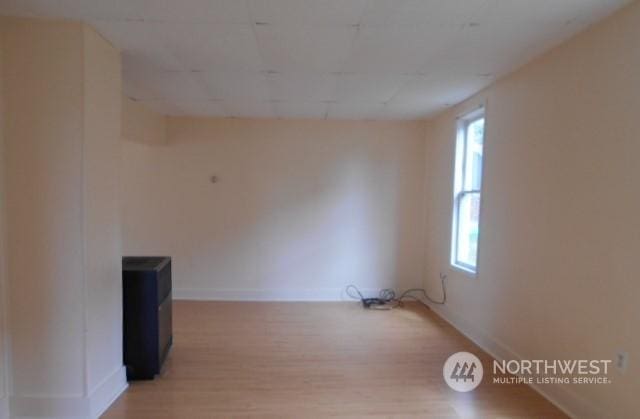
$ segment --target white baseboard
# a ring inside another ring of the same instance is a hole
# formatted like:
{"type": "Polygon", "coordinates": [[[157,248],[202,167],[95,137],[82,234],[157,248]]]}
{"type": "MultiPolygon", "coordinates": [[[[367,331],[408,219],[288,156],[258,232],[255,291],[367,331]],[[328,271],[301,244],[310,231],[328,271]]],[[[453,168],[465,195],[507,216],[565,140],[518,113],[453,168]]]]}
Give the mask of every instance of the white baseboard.
{"type": "Polygon", "coordinates": [[[10,413],[12,418],[21,419],[32,418],[63,419],[81,418],[84,419],[88,418],[89,412],[89,400],[81,396],[77,397],[26,396],[12,396],[10,400],[10,413]]]}
{"type": "Polygon", "coordinates": [[[94,389],[88,397],[53,397],[43,396],[11,397],[10,404],[11,418],[29,418],[66,419],[76,418],[80,419],[98,418],[127,387],[125,368],[121,367],[108,377],[94,389]]]}
{"type": "MultiPolygon", "coordinates": [[[[223,301],[355,301],[346,295],[344,288],[335,288],[333,289],[306,289],[298,290],[280,289],[276,290],[272,289],[263,290],[249,289],[240,290],[228,289],[173,289],[173,298],[179,300],[223,301]]],[[[377,295],[380,289],[362,289],[364,295],[377,295]]]]}
{"type": "MultiPolygon", "coordinates": [[[[524,358],[503,343],[483,332],[445,306],[430,305],[433,311],[440,317],[472,341],[495,359],[499,361],[512,359],[519,360],[524,358]]],[[[530,387],[561,410],[571,418],[581,418],[581,419],[606,417],[600,410],[586,399],[578,395],[566,386],[560,385],[545,385],[531,384],[530,387]]]]}
{"type": "Polygon", "coordinates": [[[128,386],[126,378],[126,369],[123,365],[99,384],[89,395],[89,402],[90,418],[97,418],[106,411],[109,406],[125,391],[128,386]]]}

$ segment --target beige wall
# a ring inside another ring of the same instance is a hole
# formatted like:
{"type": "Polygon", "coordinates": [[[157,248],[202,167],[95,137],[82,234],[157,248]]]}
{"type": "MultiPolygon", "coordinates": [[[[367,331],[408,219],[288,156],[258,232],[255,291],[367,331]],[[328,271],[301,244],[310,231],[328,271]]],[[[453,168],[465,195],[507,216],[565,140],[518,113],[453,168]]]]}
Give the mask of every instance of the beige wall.
{"type": "Polygon", "coordinates": [[[434,293],[439,290],[438,272],[449,273],[449,304],[440,312],[499,356],[541,359],[613,359],[619,349],[631,354],[627,373],[613,372],[611,386],[545,387],[541,389],[583,417],[630,417],[640,411],[638,395],[640,391],[640,337],[637,325],[639,288],[637,262],[640,251],[640,198],[637,167],[640,148],[637,125],[640,106],[640,6],[638,2],[537,60],[463,104],[433,120],[427,138],[429,197],[427,235],[427,285],[434,293]],[[478,278],[473,279],[449,268],[453,159],[456,115],[485,102],[487,127],[478,278]]]}
{"type": "Polygon", "coordinates": [[[87,388],[89,395],[97,391],[106,378],[116,380],[122,369],[122,350],[121,221],[120,185],[119,169],[121,157],[121,120],[122,110],[120,53],[90,28],[84,27],[84,110],[83,183],[85,282],[87,293],[86,307],[87,315],[87,388]]]}
{"type": "Polygon", "coordinates": [[[424,154],[424,128],[421,122],[353,122],[170,118],[168,124],[168,144],[156,146],[125,141],[124,164],[124,245],[126,254],[166,254],[174,257],[175,287],[177,297],[239,299],[339,299],[345,284],[354,283],[367,290],[385,286],[408,287],[421,282],[424,154]],[[219,182],[213,185],[208,179],[213,175],[219,176],[219,182]]]}
{"type": "Polygon", "coordinates": [[[10,317],[16,322],[11,328],[13,392],[19,395],[35,395],[44,394],[64,398],[81,397],[84,391],[83,291],[82,234],[82,191],[83,85],[83,47],[82,26],[78,24],[16,19],[10,19],[3,23],[5,31],[5,92],[7,105],[5,110],[6,170],[8,244],[10,317]]]}
{"type": "Polygon", "coordinates": [[[86,417],[98,413],[125,385],[121,354],[121,255],[119,185],[121,94],[119,53],[83,24],[56,21],[2,18],[3,55],[5,164],[7,233],[8,289],[10,306],[9,327],[11,351],[11,416],[86,417]]]}
{"type": "Polygon", "coordinates": [[[122,99],[122,137],[124,140],[148,144],[162,144],[166,143],[166,118],[162,115],[148,109],[141,104],[133,100],[123,96],[122,99]]]}

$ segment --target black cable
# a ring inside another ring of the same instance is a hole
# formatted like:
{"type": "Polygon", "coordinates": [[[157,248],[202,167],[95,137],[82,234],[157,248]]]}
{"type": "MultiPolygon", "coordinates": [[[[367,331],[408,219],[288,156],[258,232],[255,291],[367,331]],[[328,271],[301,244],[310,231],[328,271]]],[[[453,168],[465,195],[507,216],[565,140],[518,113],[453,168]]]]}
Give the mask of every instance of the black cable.
{"type": "Polygon", "coordinates": [[[396,299],[396,294],[394,290],[392,289],[386,288],[388,289],[382,289],[379,294],[379,298],[384,300],[391,301],[396,299]]]}
{"type": "Polygon", "coordinates": [[[441,283],[443,298],[439,301],[434,299],[429,296],[425,289],[421,288],[408,289],[397,299],[401,301],[405,298],[412,298],[417,300],[422,301],[422,300],[410,294],[417,292],[421,293],[424,297],[427,300],[433,304],[440,305],[445,305],[447,298],[445,282],[447,276],[443,274],[440,274],[441,283]]]}
{"type": "Polygon", "coordinates": [[[406,290],[396,299],[396,293],[392,288],[387,288],[380,290],[378,298],[365,298],[358,288],[352,284],[348,285],[345,289],[345,293],[351,298],[356,300],[360,300],[365,308],[374,309],[381,309],[386,310],[391,309],[401,304],[403,300],[410,299],[420,302],[428,307],[423,298],[430,302],[437,305],[445,305],[447,298],[445,282],[447,276],[440,273],[441,284],[443,297],[442,300],[436,300],[430,297],[424,288],[414,288],[406,290]],[[417,297],[415,293],[421,293],[424,298],[417,297]],[[356,295],[351,291],[355,291],[356,295]]]}
{"type": "Polygon", "coordinates": [[[364,297],[357,287],[355,285],[351,284],[346,287],[345,292],[350,298],[357,300],[364,300],[364,297]],[[358,295],[360,297],[357,297],[353,295],[350,293],[350,289],[354,289],[358,295]]]}
{"type": "Polygon", "coordinates": [[[366,298],[355,285],[351,284],[346,287],[345,292],[350,298],[361,301],[364,307],[368,309],[387,310],[394,308],[399,303],[395,301],[395,292],[392,290],[381,290],[379,298],[366,298]]]}

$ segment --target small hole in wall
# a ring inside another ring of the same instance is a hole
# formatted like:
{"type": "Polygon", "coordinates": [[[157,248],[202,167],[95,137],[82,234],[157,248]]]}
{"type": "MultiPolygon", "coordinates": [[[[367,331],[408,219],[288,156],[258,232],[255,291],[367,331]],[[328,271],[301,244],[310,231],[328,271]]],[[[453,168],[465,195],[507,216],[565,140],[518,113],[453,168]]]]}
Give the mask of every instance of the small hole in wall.
{"type": "Polygon", "coordinates": [[[210,177],[210,182],[213,184],[217,183],[219,179],[218,176],[213,175],[213,176],[210,177]]]}

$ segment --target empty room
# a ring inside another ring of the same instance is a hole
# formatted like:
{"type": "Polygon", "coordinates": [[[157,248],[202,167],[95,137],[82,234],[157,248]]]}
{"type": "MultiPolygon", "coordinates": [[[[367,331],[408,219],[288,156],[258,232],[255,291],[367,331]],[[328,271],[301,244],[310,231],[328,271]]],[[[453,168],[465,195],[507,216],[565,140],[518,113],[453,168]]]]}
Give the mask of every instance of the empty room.
{"type": "Polygon", "coordinates": [[[0,0],[0,419],[417,418],[528,418],[631,419],[640,417],[640,277],[635,263],[640,259],[640,13],[638,0],[0,0]]]}

